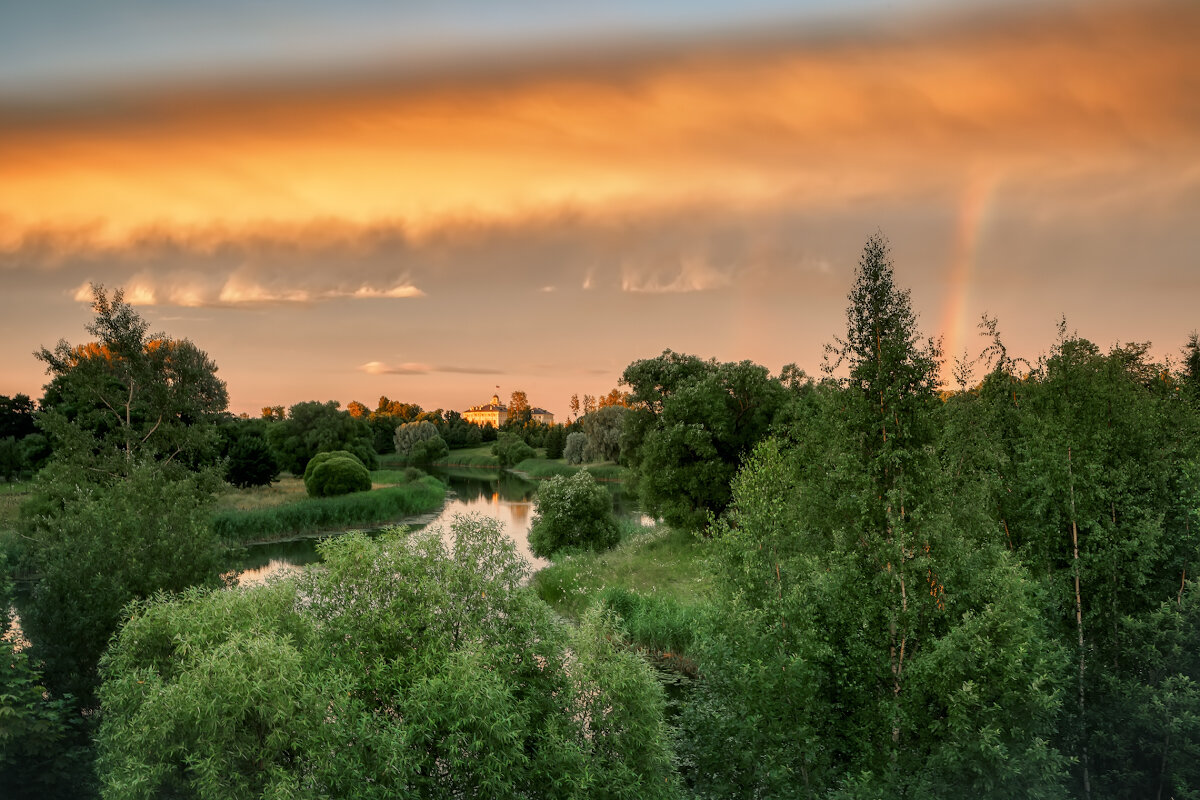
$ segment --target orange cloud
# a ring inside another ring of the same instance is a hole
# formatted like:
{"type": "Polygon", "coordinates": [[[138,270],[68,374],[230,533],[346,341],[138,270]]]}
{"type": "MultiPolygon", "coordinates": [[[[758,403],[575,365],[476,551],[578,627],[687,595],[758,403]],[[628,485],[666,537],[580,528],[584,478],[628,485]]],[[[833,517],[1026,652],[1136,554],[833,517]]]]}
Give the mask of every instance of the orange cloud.
{"type": "MultiPolygon", "coordinates": [[[[1193,3],[1139,3],[1059,10],[853,38],[812,39],[801,36],[676,48],[661,55],[609,59],[585,65],[549,64],[488,77],[468,75],[424,82],[372,76],[320,86],[219,87],[103,98],[45,108],[0,108],[7,122],[0,136],[0,212],[23,237],[43,226],[74,226],[100,241],[125,241],[149,226],[196,227],[337,219],[360,225],[398,219],[416,234],[455,220],[519,218],[562,207],[638,211],[712,198],[733,204],[846,204],[881,193],[947,189],[976,167],[1011,181],[1077,180],[1103,168],[1172,175],[1180,152],[1194,159],[1199,142],[1200,7],[1193,3]]],[[[366,287],[366,291],[404,291],[403,287],[366,287]]],[[[263,292],[263,300],[290,299],[263,292]]]]}

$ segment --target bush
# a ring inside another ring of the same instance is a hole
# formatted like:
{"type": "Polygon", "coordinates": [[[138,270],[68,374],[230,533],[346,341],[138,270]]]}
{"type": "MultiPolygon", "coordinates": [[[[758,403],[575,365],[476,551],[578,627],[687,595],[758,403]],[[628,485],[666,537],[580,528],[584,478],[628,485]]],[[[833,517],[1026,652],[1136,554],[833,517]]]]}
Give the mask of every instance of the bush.
{"type": "Polygon", "coordinates": [[[578,430],[567,435],[563,451],[563,456],[568,464],[576,465],[584,463],[587,457],[588,444],[586,435],[578,430]]]}
{"type": "Polygon", "coordinates": [[[370,490],[372,485],[370,474],[366,467],[358,458],[344,451],[335,451],[331,453],[320,453],[311,460],[305,472],[305,484],[308,494],[313,497],[328,497],[370,490]]]}
{"type": "Polygon", "coordinates": [[[501,469],[507,469],[512,467],[524,460],[535,456],[535,451],[517,434],[505,432],[498,435],[496,443],[492,447],[492,453],[498,458],[501,469]]]}
{"type": "Polygon", "coordinates": [[[612,548],[619,540],[619,532],[612,510],[612,498],[604,488],[596,483],[587,470],[582,470],[571,476],[556,476],[543,483],[535,498],[535,513],[529,535],[529,546],[534,555],[547,558],[564,548],[581,548],[600,550],[612,548]]]}

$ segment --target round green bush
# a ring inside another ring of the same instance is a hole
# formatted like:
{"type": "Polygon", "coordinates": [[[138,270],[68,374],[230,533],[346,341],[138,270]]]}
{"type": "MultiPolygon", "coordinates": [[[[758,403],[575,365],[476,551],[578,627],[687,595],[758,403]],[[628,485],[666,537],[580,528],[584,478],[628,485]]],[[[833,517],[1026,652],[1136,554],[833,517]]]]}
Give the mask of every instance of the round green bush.
{"type": "Polygon", "coordinates": [[[369,491],[372,486],[370,474],[366,467],[356,457],[348,456],[335,456],[321,460],[312,470],[305,483],[308,494],[314,497],[328,497],[362,491],[369,491]]]}
{"type": "Polygon", "coordinates": [[[531,551],[536,556],[548,558],[558,551],[566,548],[609,549],[619,542],[619,532],[612,510],[612,497],[605,488],[596,483],[588,471],[584,468],[570,477],[559,475],[544,482],[538,490],[535,500],[535,512],[528,539],[531,551]]]}
{"type": "Polygon", "coordinates": [[[337,450],[317,453],[309,460],[305,468],[303,476],[303,480],[307,486],[316,467],[332,458],[343,457],[348,457],[363,463],[354,453],[346,450],[337,450]]]}

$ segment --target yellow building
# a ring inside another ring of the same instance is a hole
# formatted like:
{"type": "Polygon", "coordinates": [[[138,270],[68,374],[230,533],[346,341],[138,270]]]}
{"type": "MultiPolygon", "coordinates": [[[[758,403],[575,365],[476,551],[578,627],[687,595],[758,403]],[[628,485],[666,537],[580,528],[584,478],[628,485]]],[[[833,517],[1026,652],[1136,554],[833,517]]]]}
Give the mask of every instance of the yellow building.
{"type": "MultiPolygon", "coordinates": [[[[493,395],[489,404],[472,407],[462,413],[463,418],[469,422],[481,425],[490,424],[498,429],[507,419],[507,407],[501,403],[498,395],[493,395]]],[[[552,413],[540,407],[531,407],[531,419],[547,425],[552,425],[555,421],[552,413]]]]}
{"type": "Polygon", "coordinates": [[[463,417],[469,422],[481,425],[490,424],[498,429],[507,419],[507,407],[500,403],[499,395],[493,395],[489,404],[473,407],[463,412],[463,417]]]}

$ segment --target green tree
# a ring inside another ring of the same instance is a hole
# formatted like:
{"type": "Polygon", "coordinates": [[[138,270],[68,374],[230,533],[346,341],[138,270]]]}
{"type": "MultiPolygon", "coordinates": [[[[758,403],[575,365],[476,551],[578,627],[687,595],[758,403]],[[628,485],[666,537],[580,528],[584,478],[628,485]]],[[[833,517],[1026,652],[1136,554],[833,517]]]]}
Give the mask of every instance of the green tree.
{"type": "Polygon", "coordinates": [[[503,432],[498,434],[496,442],[492,447],[492,453],[498,457],[501,469],[510,469],[522,461],[535,456],[535,452],[517,433],[503,432]]]}
{"type": "Polygon", "coordinates": [[[378,466],[378,457],[373,447],[371,431],[366,421],[352,418],[348,412],[340,410],[337,401],[320,402],[311,401],[295,404],[289,408],[287,420],[272,424],[268,429],[268,440],[281,468],[297,476],[302,475],[309,460],[318,453],[339,450],[350,451],[371,470],[378,466]]]}
{"type": "Polygon", "coordinates": [[[19,393],[11,397],[0,395],[0,439],[11,437],[19,440],[35,433],[37,429],[34,416],[35,412],[35,405],[29,396],[19,393]]]}
{"type": "Polygon", "coordinates": [[[405,423],[396,427],[394,435],[395,449],[397,453],[407,459],[410,463],[428,466],[435,461],[446,457],[450,451],[446,442],[439,434],[437,426],[426,420],[415,422],[405,423]]]}
{"type": "Polygon", "coordinates": [[[559,551],[570,548],[604,550],[615,546],[619,540],[619,533],[613,513],[612,497],[606,489],[595,481],[585,468],[570,476],[557,475],[543,482],[539,487],[534,501],[535,511],[528,538],[530,548],[534,555],[548,559],[559,551]]]}
{"type": "Polygon", "coordinates": [[[0,552],[0,706],[0,785],[5,786],[5,796],[19,800],[49,797],[87,796],[95,791],[91,775],[92,752],[85,719],[76,713],[72,696],[54,696],[46,689],[39,666],[31,660],[28,649],[19,648],[14,641],[13,621],[9,615],[14,593],[5,554],[0,552]]]}
{"type": "Polygon", "coordinates": [[[57,504],[42,504],[26,524],[33,571],[40,576],[22,620],[37,657],[44,660],[47,684],[59,695],[71,693],[87,704],[97,681],[96,665],[112,633],[123,619],[122,609],[130,600],[148,596],[159,590],[177,591],[193,585],[218,586],[227,551],[214,533],[209,519],[215,480],[203,472],[170,479],[159,462],[143,461],[129,465],[126,478],[103,485],[84,482],[78,468],[47,468],[39,478],[38,495],[57,499],[57,504]]]}
{"type": "Polygon", "coordinates": [[[651,798],[670,796],[675,791],[662,691],[641,659],[624,650],[610,619],[593,614],[578,629],[564,625],[523,585],[527,567],[497,522],[461,517],[452,526],[452,550],[438,531],[409,535],[393,532],[374,540],[355,533],[322,544],[324,564],[309,567],[299,579],[240,592],[194,593],[142,603],[113,643],[104,663],[99,772],[108,798],[174,795],[236,797],[550,797],[651,798]]]}
{"type": "Polygon", "coordinates": [[[949,484],[934,457],[937,353],[931,342],[922,344],[906,293],[896,289],[885,242],[877,236],[867,243],[850,297],[846,338],[833,353],[848,369],[847,378],[812,389],[803,404],[791,406],[790,431],[761,445],[734,482],[731,512],[715,529],[714,558],[721,598],[697,649],[705,682],[684,716],[682,754],[700,796],[778,796],[902,797],[956,794],[985,797],[1061,797],[1066,760],[1052,743],[1062,699],[1063,652],[1042,619],[1040,588],[1002,547],[989,541],[991,519],[985,510],[949,503],[949,484]],[[728,741],[740,742],[739,752],[729,754],[728,741]]]}
{"type": "Polygon", "coordinates": [[[149,326],[126,301],[118,288],[109,299],[102,286],[92,286],[95,320],[86,327],[97,341],[74,347],[62,339],[53,351],[43,347],[34,355],[45,364],[52,381],[47,385],[38,424],[51,438],[57,459],[75,462],[93,472],[121,475],[134,463],[149,458],[168,464],[194,467],[214,462],[217,444],[216,419],[229,403],[224,383],[216,377],[217,366],[189,340],[174,340],[161,333],[149,333],[149,326]]]}
{"type": "Polygon", "coordinates": [[[620,446],[624,420],[627,410],[623,405],[607,405],[583,417],[580,422],[591,452],[596,460],[616,462],[620,454],[620,446]]]}
{"type": "Polygon", "coordinates": [[[572,465],[582,464],[590,460],[591,455],[586,434],[580,431],[574,431],[566,435],[564,446],[563,456],[567,464],[572,465]]]}
{"type": "Polygon", "coordinates": [[[710,516],[722,513],[730,499],[730,482],[744,457],[765,436],[787,400],[787,389],[764,368],[749,361],[722,364],[666,351],[656,359],[636,362],[626,369],[621,381],[631,386],[634,410],[626,415],[620,450],[631,469],[642,507],[675,526],[700,528],[710,516]]]}
{"type": "Polygon", "coordinates": [[[545,455],[547,459],[556,459],[563,458],[566,439],[567,434],[564,426],[560,424],[550,426],[544,439],[545,455]]]}

